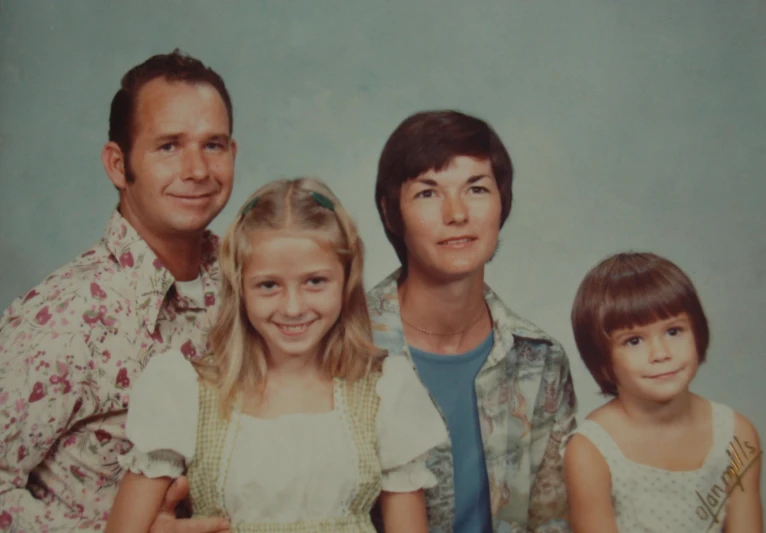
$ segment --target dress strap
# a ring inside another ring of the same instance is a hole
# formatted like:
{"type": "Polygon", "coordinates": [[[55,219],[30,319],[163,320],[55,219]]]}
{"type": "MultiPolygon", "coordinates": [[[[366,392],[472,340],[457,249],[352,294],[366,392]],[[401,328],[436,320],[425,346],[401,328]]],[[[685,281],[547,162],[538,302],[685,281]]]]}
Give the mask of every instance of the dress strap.
{"type": "Polygon", "coordinates": [[[713,444],[711,450],[711,458],[726,458],[728,461],[727,449],[734,444],[735,419],[734,412],[730,407],[716,402],[710,401],[711,407],[713,434],[713,444]]]}
{"type": "Polygon", "coordinates": [[[596,422],[591,420],[585,420],[572,434],[578,433],[588,438],[596,447],[611,468],[613,462],[624,458],[623,454],[614,440],[604,428],[596,422]]]}

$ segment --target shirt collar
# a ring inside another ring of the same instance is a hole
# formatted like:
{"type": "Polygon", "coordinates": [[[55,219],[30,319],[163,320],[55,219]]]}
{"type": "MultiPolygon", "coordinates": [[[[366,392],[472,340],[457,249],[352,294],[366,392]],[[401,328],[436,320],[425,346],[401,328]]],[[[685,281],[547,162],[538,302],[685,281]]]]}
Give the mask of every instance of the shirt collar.
{"type": "MultiPolygon", "coordinates": [[[[371,317],[374,334],[387,346],[396,346],[395,351],[408,353],[401,319],[398,295],[398,281],[401,270],[396,270],[370,291],[368,297],[371,317]]],[[[496,345],[502,348],[497,350],[493,349],[488,360],[488,364],[493,364],[511,350],[519,338],[537,340],[549,343],[555,342],[550,336],[533,324],[517,315],[508,308],[491,288],[485,284],[484,289],[484,296],[491,314],[496,345]]]]}
{"type": "Polygon", "coordinates": [[[191,309],[202,309],[215,305],[215,298],[218,288],[219,271],[218,262],[218,238],[206,229],[203,236],[203,247],[200,274],[202,279],[204,302],[197,302],[176,295],[175,290],[170,291],[176,281],[146,242],[139,235],[127,220],[115,209],[108,222],[104,237],[107,248],[128,280],[128,284],[135,299],[135,309],[141,321],[150,333],[154,332],[159,315],[169,293],[175,307],[180,310],[191,309]]]}

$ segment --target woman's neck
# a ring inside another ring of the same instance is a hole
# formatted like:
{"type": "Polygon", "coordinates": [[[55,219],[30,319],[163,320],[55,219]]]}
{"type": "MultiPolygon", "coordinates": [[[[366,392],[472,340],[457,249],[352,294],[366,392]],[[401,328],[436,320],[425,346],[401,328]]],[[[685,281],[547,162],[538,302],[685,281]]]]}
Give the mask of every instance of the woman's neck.
{"type": "Polygon", "coordinates": [[[491,328],[491,320],[485,303],[483,271],[461,279],[447,282],[441,282],[411,272],[407,279],[398,286],[400,313],[408,343],[424,350],[439,353],[450,354],[461,353],[484,339],[491,328]]]}

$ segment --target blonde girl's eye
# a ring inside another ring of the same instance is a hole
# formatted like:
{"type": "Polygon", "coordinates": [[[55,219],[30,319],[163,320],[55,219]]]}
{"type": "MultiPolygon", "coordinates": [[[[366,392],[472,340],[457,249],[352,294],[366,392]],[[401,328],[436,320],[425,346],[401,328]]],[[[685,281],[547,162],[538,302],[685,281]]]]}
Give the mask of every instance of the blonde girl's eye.
{"type": "Polygon", "coordinates": [[[328,278],[321,276],[315,276],[308,279],[306,283],[309,287],[314,288],[319,288],[328,282],[328,278]]]}
{"type": "Polygon", "coordinates": [[[264,281],[260,282],[256,285],[256,288],[266,291],[271,291],[275,289],[277,287],[277,283],[273,281],[269,280],[268,281],[264,281]]]}

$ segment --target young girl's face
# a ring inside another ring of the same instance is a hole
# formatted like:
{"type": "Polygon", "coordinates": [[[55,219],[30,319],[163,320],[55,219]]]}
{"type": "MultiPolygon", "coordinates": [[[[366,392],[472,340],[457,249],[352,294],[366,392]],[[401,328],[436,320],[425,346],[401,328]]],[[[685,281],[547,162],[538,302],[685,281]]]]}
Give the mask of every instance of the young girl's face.
{"type": "Polygon", "coordinates": [[[243,292],[248,319],[268,345],[270,363],[275,363],[293,358],[315,358],[322,339],[337,321],[342,307],[344,283],[344,268],[334,251],[330,243],[319,240],[317,234],[282,230],[260,229],[252,232],[250,237],[254,251],[243,269],[243,292]]]}
{"type": "Polygon", "coordinates": [[[613,331],[610,335],[613,371],[617,380],[618,396],[622,399],[634,398],[646,401],[666,402],[686,392],[698,369],[698,356],[691,322],[686,312],[674,317],[654,322],[647,325],[613,331]]]}

